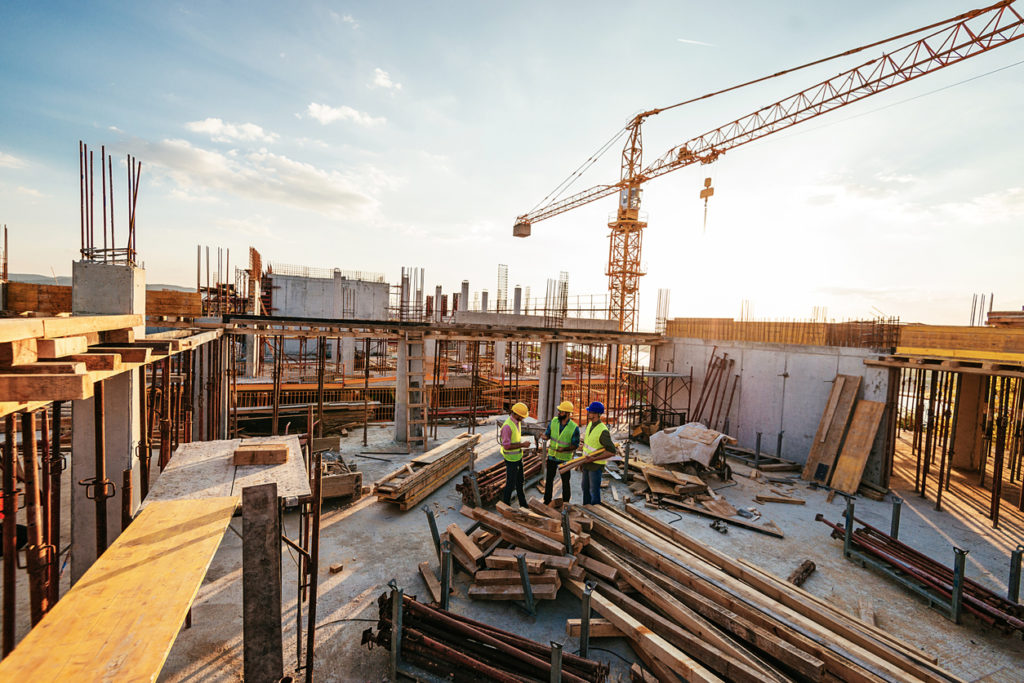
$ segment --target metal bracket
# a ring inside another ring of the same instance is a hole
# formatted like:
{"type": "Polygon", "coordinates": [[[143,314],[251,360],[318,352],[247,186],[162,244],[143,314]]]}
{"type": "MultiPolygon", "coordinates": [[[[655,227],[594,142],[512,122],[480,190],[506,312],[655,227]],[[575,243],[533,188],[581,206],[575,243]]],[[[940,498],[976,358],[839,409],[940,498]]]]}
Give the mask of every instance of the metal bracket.
{"type": "Polygon", "coordinates": [[[570,528],[569,511],[567,506],[563,506],[561,513],[561,523],[565,553],[571,555],[573,551],[572,546],[570,528]]]}
{"type": "Polygon", "coordinates": [[[550,683],[561,683],[563,645],[554,641],[550,641],[551,647],[551,658],[550,683]]]}
{"type": "Polygon", "coordinates": [[[116,490],[114,482],[108,479],[101,480],[95,477],[80,480],[78,484],[86,487],[86,495],[87,499],[94,500],[98,498],[107,499],[115,496],[116,490]]]}
{"type": "Polygon", "coordinates": [[[956,624],[961,624],[963,590],[965,577],[966,561],[966,557],[969,551],[954,547],[954,570],[951,605],[951,618],[956,624]]]}
{"type": "Polygon", "coordinates": [[[579,640],[579,655],[584,658],[589,658],[589,641],[591,610],[591,596],[596,584],[591,581],[586,581],[581,599],[582,609],[581,624],[579,640]]]}
{"type": "Polygon", "coordinates": [[[892,510],[890,534],[891,537],[898,540],[900,523],[901,509],[903,499],[897,496],[893,496],[892,501],[892,510]]]}
{"type": "Polygon", "coordinates": [[[1011,552],[1010,571],[1007,596],[1008,600],[1015,603],[1019,602],[1019,596],[1021,579],[1022,559],[1024,556],[1024,545],[1018,544],[1017,548],[1011,552]]]}
{"type": "Polygon", "coordinates": [[[452,573],[452,560],[451,545],[450,541],[446,540],[441,543],[441,598],[440,607],[444,610],[449,610],[449,599],[451,587],[452,573]]]}
{"type": "Polygon", "coordinates": [[[441,542],[435,516],[433,512],[428,505],[423,505],[421,508],[427,517],[436,553],[438,557],[439,561],[441,561],[441,542]]]}
{"type": "Polygon", "coordinates": [[[525,608],[530,616],[536,616],[536,609],[526,563],[526,557],[525,553],[518,553],[516,557],[520,573],[520,576],[524,592],[525,608]]]}

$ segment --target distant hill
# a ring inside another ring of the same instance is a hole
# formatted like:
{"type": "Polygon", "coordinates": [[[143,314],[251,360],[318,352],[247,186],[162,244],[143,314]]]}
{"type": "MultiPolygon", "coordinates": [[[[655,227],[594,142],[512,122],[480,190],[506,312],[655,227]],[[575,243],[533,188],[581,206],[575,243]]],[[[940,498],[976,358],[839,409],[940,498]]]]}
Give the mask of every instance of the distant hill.
{"type": "MultiPolygon", "coordinates": [[[[16,282],[21,282],[33,284],[71,286],[72,282],[71,276],[59,276],[55,277],[36,274],[16,273],[10,273],[9,280],[16,282]]],[[[194,292],[194,288],[168,284],[152,283],[154,284],[147,284],[147,290],[159,290],[163,289],[186,292],[194,292]]]]}

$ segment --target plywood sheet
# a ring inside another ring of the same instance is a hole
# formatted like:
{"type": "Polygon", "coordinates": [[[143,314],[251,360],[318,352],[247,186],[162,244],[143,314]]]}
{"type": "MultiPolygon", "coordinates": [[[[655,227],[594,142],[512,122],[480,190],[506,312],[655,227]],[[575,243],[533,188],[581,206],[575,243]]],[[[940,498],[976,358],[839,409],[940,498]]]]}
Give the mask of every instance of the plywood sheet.
{"type": "Polygon", "coordinates": [[[862,400],[857,403],[842,450],[836,462],[830,485],[833,489],[853,495],[859,486],[869,456],[877,434],[886,403],[862,400]]]}
{"type": "Polygon", "coordinates": [[[805,480],[827,484],[830,477],[833,465],[839,452],[862,380],[860,376],[839,374],[836,378],[817,431],[802,475],[805,480]]]}
{"type": "Polygon", "coordinates": [[[143,511],[44,618],[0,664],[0,680],[89,681],[155,681],[185,619],[238,502],[235,497],[156,502],[143,511]]]}

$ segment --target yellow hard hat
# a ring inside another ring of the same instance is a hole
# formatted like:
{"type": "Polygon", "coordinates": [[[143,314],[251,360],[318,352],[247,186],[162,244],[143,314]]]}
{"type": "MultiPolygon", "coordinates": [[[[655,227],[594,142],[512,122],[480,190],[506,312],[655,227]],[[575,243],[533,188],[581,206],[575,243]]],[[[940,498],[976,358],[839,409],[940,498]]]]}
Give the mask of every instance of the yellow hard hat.
{"type": "Polygon", "coordinates": [[[566,400],[561,402],[557,408],[558,412],[567,412],[571,413],[574,408],[572,403],[566,400]]]}
{"type": "Polygon", "coordinates": [[[528,417],[529,411],[527,405],[521,402],[519,402],[514,404],[511,408],[512,412],[524,418],[528,417]]]}

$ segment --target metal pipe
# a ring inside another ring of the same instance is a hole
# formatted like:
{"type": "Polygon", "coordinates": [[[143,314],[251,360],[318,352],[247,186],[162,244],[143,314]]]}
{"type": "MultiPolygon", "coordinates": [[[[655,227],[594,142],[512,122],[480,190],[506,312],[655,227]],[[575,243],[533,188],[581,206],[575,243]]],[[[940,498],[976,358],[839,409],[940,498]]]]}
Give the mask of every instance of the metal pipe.
{"type": "Polygon", "coordinates": [[[758,431],[756,434],[755,452],[754,459],[754,468],[758,469],[760,457],[762,432],[758,431]]]}
{"type": "Polygon", "coordinates": [[[853,533],[854,515],[855,506],[852,497],[847,497],[846,501],[845,520],[844,547],[843,553],[846,558],[850,558],[850,553],[853,533]]]}
{"type": "Polygon", "coordinates": [[[140,437],[138,451],[140,470],[140,500],[144,500],[148,494],[149,484],[149,469],[151,455],[147,417],[148,413],[146,378],[146,365],[144,364],[139,367],[138,377],[139,389],[139,403],[140,437]]]}
{"type": "Polygon", "coordinates": [[[315,461],[314,474],[312,478],[313,487],[312,514],[312,537],[310,543],[310,560],[308,564],[309,607],[308,612],[305,675],[306,683],[312,683],[313,677],[313,663],[315,639],[318,590],[319,543],[322,501],[322,453],[318,452],[314,455],[315,461]]]}
{"type": "Polygon", "coordinates": [[[897,496],[893,496],[892,503],[892,509],[890,531],[890,536],[894,539],[898,539],[899,535],[900,520],[901,510],[903,499],[897,496]]]}
{"type": "Polygon", "coordinates": [[[12,414],[5,417],[5,439],[3,453],[3,522],[2,526],[3,564],[3,605],[2,618],[3,622],[2,643],[3,656],[7,656],[15,647],[16,576],[15,574],[17,558],[16,541],[17,500],[18,494],[16,487],[16,417],[12,414]]]}
{"type": "Polygon", "coordinates": [[[47,575],[45,558],[50,547],[44,543],[38,475],[38,455],[36,435],[36,420],[34,411],[22,412],[22,436],[27,532],[27,544],[26,555],[29,578],[30,606],[31,623],[34,627],[49,608],[48,601],[49,590],[46,584],[47,575]]]}
{"type": "Polygon", "coordinates": [[[777,442],[776,457],[781,460],[782,457],[782,447],[784,432],[786,430],[780,430],[777,436],[777,442]]]}
{"type": "Polygon", "coordinates": [[[1024,556],[1024,545],[1019,545],[1011,552],[1010,571],[1008,585],[1007,599],[1014,603],[1019,602],[1019,597],[1021,577],[1022,559],[1024,556]]]}
{"type": "Polygon", "coordinates": [[[572,546],[571,539],[569,514],[568,506],[563,506],[561,513],[561,525],[565,550],[566,555],[571,555],[573,551],[572,546]]]}
{"type": "Polygon", "coordinates": [[[403,589],[398,588],[393,578],[389,584],[391,588],[392,625],[390,657],[389,662],[389,680],[397,682],[401,656],[400,654],[403,628],[402,620],[403,616],[403,589]]]}
{"type": "Polygon", "coordinates": [[[582,609],[581,624],[579,640],[579,656],[585,658],[589,657],[589,646],[592,592],[595,586],[593,582],[588,581],[585,585],[581,600],[582,609]]]}
{"type": "Polygon", "coordinates": [[[93,479],[93,494],[96,510],[96,555],[97,559],[104,552],[107,546],[107,511],[106,500],[107,484],[105,454],[106,445],[105,420],[105,394],[104,381],[100,380],[94,384],[94,395],[95,469],[95,475],[93,479]]]}
{"type": "Polygon", "coordinates": [[[431,533],[432,539],[434,543],[436,553],[440,561],[441,558],[441,540],[434,513],[427,505],[423,505],[421,509],[426,514],[431,533]]]}
{"type": "Polygon", "coordinates": [[[53,406],[53,419],[51,443],[50,466],[49,471],[51,479],[49,490],[50,498],[48,505],[50,520],[50,534],[49,543],[56,549],[50,567],[50,575],[49,584],[51,605],[56,603],[59,598],[59,550],[61,546],[61,491],[62,473],[65,467],[65,462],[61,454],[60,442],[61,438],[62,401],[54,401],[53,406]]]}

